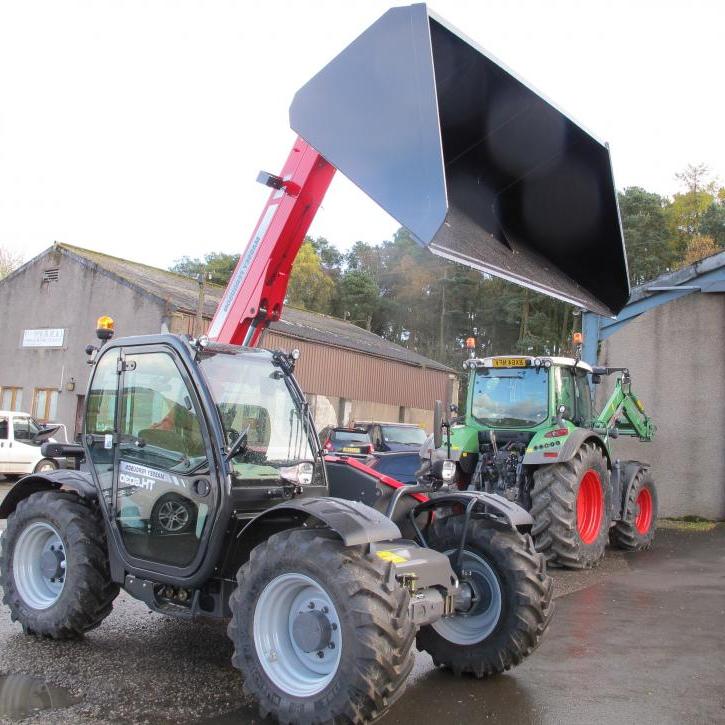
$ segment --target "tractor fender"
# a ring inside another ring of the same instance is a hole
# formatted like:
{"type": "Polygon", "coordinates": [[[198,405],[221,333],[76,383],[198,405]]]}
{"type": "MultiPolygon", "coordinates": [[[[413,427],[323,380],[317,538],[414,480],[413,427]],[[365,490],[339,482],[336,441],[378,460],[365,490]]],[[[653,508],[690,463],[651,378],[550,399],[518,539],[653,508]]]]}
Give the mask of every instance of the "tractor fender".
{"type": "Polygon", "coordinates": [[[360,502],[331,497],[301,499],[280,504],[270,508],[253,519],[239,533],[238,538],[247,536],[260,525],[287,517],[291,519],[290,526],[297,526],[311,518],[318,520],[340,536],[346,546],[353,546],[401,538],[401,533],[397,525],[390,519],[375,509],[360,502]]]}
{"type": "Polygon", "coordinates": [[[534,520],[530,513],[518,504],[507,499],[497,494],[483,492],[461,491],[449,491],[436,494],[427,501],[416,505],[416,513],[421,513],[445,506],[457,504],[465,507],[474,499],[494,518],[514,529],[525,527],[530,527],[534,524],[534,520]]]}
{"type": "Polygon", "coordinates": [[[75,492],[79,497],[89,500],[97,500],[98,492],[89,473],[75,470],[58,470],[53,472],[31,474],[22,478],[13,486],[0,504],[0,519],[6,519],[14,512],[19,502],[36,492],[48,490],[56,490],[75,492]]]}
{"type": "Polygon", "coordinates": [[[546,461],[548,463],[554,463],[565,462],[571,460],[584,443],[593,442],[599,447],[606,458],[608,467],[611,471],[612,463],[608,447],[602,438],[591,430],[583,428],[577,428],[570,434],[561,448],[557,459],[546,461]]]}

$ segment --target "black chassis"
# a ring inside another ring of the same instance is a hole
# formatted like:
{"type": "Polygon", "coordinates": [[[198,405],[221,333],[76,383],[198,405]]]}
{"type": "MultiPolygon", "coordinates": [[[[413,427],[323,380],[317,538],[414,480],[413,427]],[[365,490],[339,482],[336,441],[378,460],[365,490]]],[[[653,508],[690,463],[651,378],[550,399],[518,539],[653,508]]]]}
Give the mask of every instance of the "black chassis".
{"type": "MultiPolygon", "coordinates": [[[[170,352],[175,356],[202,412],[205,443],[210,453],[208,477],[219,484],[211,487],[216,515],[203,534],[196,557],[187,567],[181,568],[137,559],[124,550],[117,527],[109,524],[113,517],[93,466],[88,470],[59,470],[51,473],[27,475],[13,487],[0,506],[0,519],[8,517],[22,499],[38,491],[55,489],[72,492],[100,509],[105,523],[112,579],[154,610],[177,616],[226,618],[231,615],[226,602],[236,585],[236,572],[254,547],[275,533],[294,527],[323,526],[336,532],[347,545],[403,541],[398,525],[405,517],[396,510],[402,497],[419,492],[430,495],[429,501],[407,508],[408,529],[421,546],[427,547],[424,534],[416,523],[420,515],[437,510],[451,511],[455,506],[469,518],[473,516],[487,518],[492,526],[527,529],[534,523],[523,509],[494,494],[434,490],[427,486],[404,486],[387,506],[387,515],[358,501],[330,497],[327,468],[322,464],[322,485],[297,488],[291,486],[259,487],[256,493],[232,486],[231,472],[224,455],[226,445],[223,429],[211,393],[195,362],[203,351],[189,340],[175,335],[163,334],[120,338],[105,345],[96,357],[96,363],[103,356],[116,352],[123,362],[124,353],[137,348],[170,352]]],[[[292,394],[305,412],[312,430],[314,426],[303,394],[293,376],[293,362],[284,353],[274,352],[271,359],[288,378],[292,394]]],[[[66,446],[63,453],[88,460],[91,437],[83,435],[80,446],[66,446]]],[[[257,355],[262,351],[209,343],[205,350],[257,355]]],[[[361,473],[360,490],[378,485],[373,478],[361,473]]],[[[316,436],[312,436],[315,456],[322,462],[322,453],[316,436]]]]}

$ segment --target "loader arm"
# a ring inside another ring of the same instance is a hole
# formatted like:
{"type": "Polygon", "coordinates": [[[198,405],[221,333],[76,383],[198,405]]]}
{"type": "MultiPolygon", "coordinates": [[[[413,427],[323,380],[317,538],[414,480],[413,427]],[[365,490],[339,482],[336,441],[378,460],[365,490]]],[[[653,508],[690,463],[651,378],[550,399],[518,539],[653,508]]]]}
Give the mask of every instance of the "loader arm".
{"type": "Polygon", "coordinates": [[[251,238],[234,271],[212,321],[208,333],[209,338],[223,343],[256,346],[263,330],[271,322],[280,318],[289,282],[291,268],[308,229],[323,199],[335,172],[335,168],[304,140],[297,138],[280,175],[260,174],[259,180],[273,189],[251,238]]]}
{"type": "MultiPolygon", "coordinates": [[[[594,427],[610,430],[614,429],[620,435],[638,437],[643,441],[651,441],[657,428],[645,413],[644,405],[631,390],[631,377],[628,370],[624,369],[616,381],[613,392],[594,423],[594,427]]],[[[601,369],[595,368],[595,373],[608,374],[611,369],[601,369]]]]}

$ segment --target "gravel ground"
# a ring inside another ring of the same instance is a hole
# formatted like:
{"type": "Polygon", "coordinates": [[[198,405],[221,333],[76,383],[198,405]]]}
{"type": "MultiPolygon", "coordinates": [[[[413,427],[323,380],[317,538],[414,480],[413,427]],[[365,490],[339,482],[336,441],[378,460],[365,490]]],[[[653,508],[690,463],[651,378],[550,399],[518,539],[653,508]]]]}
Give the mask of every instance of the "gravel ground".
{"type": "MultiPolygon", "coordinates": [[[[0,674],[22,674],[34,676],[52,685],[66,687],[80,702],[68,708],[38,714],[23,721],[27,723],[189,723],[260,722],[256,707],[243,693],[241,679],[230,663],[232,649],[223,624],[216,622],[187,622],[152,613],[141,603],[122,592],[111,614],[101,627],[77,642],[58,642],[38,640],[24,636],[18,625],[11,623],[7,607],[0,607],[0,674]]],[[[627,572],[630,566],[625,556],[611,550],[601,566],[594,571],[578,572],[554,570],[555,596],[559,597],[591,586],[610,576],[627,572]]],[[[417,668],[433,669],[428,656],[419,655],[417,668]]],[[[5,492],[0,482],[0,500],[5,492]]]]}

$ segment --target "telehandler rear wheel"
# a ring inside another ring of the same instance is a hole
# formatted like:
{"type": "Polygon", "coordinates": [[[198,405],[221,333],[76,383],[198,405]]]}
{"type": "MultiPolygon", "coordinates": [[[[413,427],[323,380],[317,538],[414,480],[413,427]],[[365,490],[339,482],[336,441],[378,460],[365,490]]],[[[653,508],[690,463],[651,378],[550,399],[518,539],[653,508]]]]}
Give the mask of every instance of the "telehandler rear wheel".
{"type": "Polygon", "coordinates": [[[97,627],[112,610],[112,603],[119,592],[119,587],[111,581],[103,522],[96,509],[84,503],[76,495],[57,491],[46,491],[33,494],[20,502],[9,518],[0,553],[0,584],[4,591],[3,602],[9,606],[12,620],[20,622],[26,633],[58,639],[75,638],[97,627]]]}
{"type": "MultiPolygon", "coordinates": [[[[473,594],[470,610],[438,621],[421,629],[417,637],[417,648],[431,655],[436,666],[448,667],[457,675],[470,673],[479,678],[498,674],[518,664],[536,648],[552,616],[552,580],[546,573],[544,557],[536,552],[530,536],[509,530],[493,529],[483,520],[471,520],[467,534],[462,567],[465,573],[461,580],[469,585],[473,594]]],[[[434,522],[427,539],[431,547],[448,555],[455,561],[463,530],[464,516],[451,516],[434,522]]]]}
{"type": "Polygon", "coordinates": [[[604,556],[610,527],[611,495],[610,478],[606,460],[599,447],[593,443],[585,443],[570,461],[544,466],[535,471],[531,513],[535,521],[532,533],[536,549],[544,554],[548,562],[563,567],[575,569],[589,568],[597,564],[604,556]]]}
{"type": "Polygon", "coordinates": [[[653,542],[655,535],[658,506],[658,499],[654,481],[650,473],[645,469],[641,469],[636,476],[629,491],[622,520],[616,522],[610,533],[611,543],[621,549],[633,551],[639,551],[649,549],[653,542]]]}
{"type": "Polygon", "coordinates": [[[333,533],[323,529],[295,529],[273,535],[253,550],[249,561],[238,571],[238,586],[229,600],[232,618],[227,631],[234,644],[233,665],[242,671],[246,691],[258,699],[263,717],[271,714],[283,723],[369,722],[381,716],[399,698],[413,663],[412,648],[415,630],[409,615],[409,594],[390,575],[390,564],[366,555],[363,547],[347,547],[333,533]]]}

